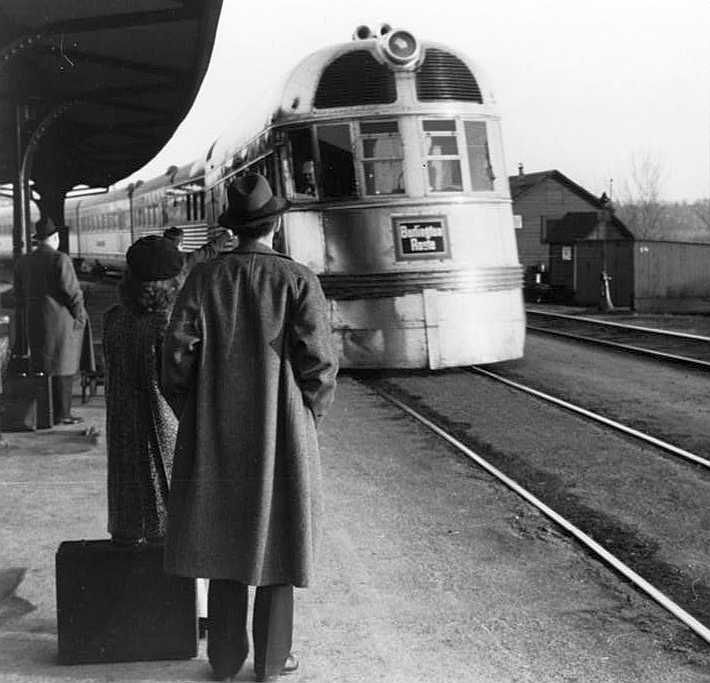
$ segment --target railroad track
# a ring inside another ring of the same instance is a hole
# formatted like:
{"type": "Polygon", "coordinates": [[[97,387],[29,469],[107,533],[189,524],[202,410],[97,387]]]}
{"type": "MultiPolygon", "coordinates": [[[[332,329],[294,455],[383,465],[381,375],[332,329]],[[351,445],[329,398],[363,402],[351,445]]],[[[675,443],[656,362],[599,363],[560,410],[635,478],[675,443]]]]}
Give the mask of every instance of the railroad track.
{"type": "Polygon", "coordinates": [[[478,367],[467,368],[468,372],[479,374],[560,407],[635,438],[642,442],[660,449],[678,457],[706,468],[710,470],[710,460],[704,457],[672,444],[666,441],[626,425],[595,412],[528,386],[514,381],[494,372],[478,367]]]}
{"type": "Polygon", "coordinates": [[[571,339],[575,341],[600,345],[623,351],[651,357],[668,362],[680,363],[700,369],[710,369],[710,338],[704,336],[599,320],[584,317],[529,310],[527,310],[527,330],[571,339]]]}
{"type": "MultiPolygon", "coordinates": [[[[438,417],[432,417],[429,410],[415,407],[420,402],[409,398],[406,391],[400,391],[394,386],[390,389],[389,381],[369,378],[361,380],[387,400],[440,437],[471,461],[509,488],[578,541],[596,558],[604,562],[629,581],[640,591],[655,601],[705,642],[710,644],[710,629],[665,592],[646,579],[616,554],[610,551],[562,514],[543,501],[544,493],[535,494],[527,487],[492,463],[489,457],[482,456],[453,434],[451,429],[444,427],[438,417]]],[[[499,381],[560,406],[596,420],[610,427],[624,432],[703,467],[710,467],[710,461],[699,456],[600,416],[595,416],[586,410],[560,400],[478,368],[472,368],[471,372],[499,381]]]]}

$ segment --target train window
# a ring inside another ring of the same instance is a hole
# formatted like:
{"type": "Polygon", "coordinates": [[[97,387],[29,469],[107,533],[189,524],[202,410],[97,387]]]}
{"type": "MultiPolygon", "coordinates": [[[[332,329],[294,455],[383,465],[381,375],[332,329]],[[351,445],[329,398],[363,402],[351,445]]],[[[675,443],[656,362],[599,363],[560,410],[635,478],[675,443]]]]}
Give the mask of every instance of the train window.
{"type": "Polygon", "coordinates": [[[317,190],[311,128],[290,130],[288,137],[291,151],[292,164],[291,174],[293,178],[295,198],[305,198],[317,196],[317,190]]]}
{"type": "Polygon", "coordinates": [[[384,121],[380,122],[360,122],[360,137],[363,171],[365,182],[365,194],[370,195],[398,194],[404,192],[403,181],[403,147],[397,121],[384,121]]]}
{"type": "Polygon", "coordinates": [[[464,125],[472,191],[478,191],[493,190],[493,182],[495,178],[491,164],[485,122],[477,121],[464,121],[464,125]]]}
{"type": "Polygon", "coordinates": [[[320,158],[321,178],[321,185],[323,196],[332,198],[356,196],[357,192],[354,169],[352,144],[349,124],[335,124],[318,126],[317,130],[318,148],[320,158]]]}
{"type": "Polygon", "coordinates": [[[456,130],[456,122],[452,120],[424,120],[423,124],[426,146],[425,151],[428,176],[428,187],[430,192],[442,192],[463,191],[462,175],[456,130]]]}

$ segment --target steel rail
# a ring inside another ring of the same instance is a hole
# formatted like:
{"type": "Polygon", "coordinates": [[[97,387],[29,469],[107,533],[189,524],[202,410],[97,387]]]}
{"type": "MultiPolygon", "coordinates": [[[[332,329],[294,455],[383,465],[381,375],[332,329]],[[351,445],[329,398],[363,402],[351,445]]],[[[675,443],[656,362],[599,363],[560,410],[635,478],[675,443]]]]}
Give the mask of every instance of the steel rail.
{"type": "Polygon", "coordinates": [[[631,352],[677,363],[681,363],[704,369],[710,368],[710,362],[685,356],[681,356],[627,344],[594,338],[576,334],[527,325],[528,330],[594,344],[622,350],[627,352],[631,352]]]}
{"type": "Polygon", "coordinates": [[[541,316],[553,318],[559,318],[576,321],[581,321],[601,326],[606,326],[639,331],[661,335],[665,335],[700,341],[710,342],[710,337],[656,328],[652,328],[596,319],[583,316],[578,316],[531,309],[527,309],[528,313],[541,316]]]}
{"type": "Polygon", "coordinates": [[[579,541],[687,626],[697,635],[710,644],[710,630],[668,597],[577,527],[544,503],[538,498],[443,429],[383,389],[374,385],[370,385],[382,396],[442,438],[521,497],[531,504],[573,536],[579,541]]]}
{"type": "Polygon", "coordinates": [[[551,403],[588,418],[662,449],[675,455],[710,469],[710,460],[616,421],[594,412],[519,383],[487,370],[475,366],[466,369],[470,372],[480,374],[551,403]]]}

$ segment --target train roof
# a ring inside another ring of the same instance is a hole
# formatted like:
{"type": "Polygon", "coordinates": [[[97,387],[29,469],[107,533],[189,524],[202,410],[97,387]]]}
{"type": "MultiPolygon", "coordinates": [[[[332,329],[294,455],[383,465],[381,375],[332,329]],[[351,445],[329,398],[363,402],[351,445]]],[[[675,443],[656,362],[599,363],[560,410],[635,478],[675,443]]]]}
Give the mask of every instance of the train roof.
{"type": "MultiPolygon", "coordinates": [[[[279,119],[311,113],[316,107],[315,100],[319,83],[327,67],[335,63],[337,59],[352,52],[367,52],[378,62],[396,69],[397,65],[388,63],[382,56],[382,38],[367,38],[334,45],[319,50],[305,57],[290,73],[286,79],[277,107],[279,119]]],[[[423,65],[428,51],[437,51],[453,58],[465,66],[473,76],[480,90],[484,104],[495,104],[495,98],[487,77],[482,68],[467,56],[455,49],[437,42],[425,41],[418,41],[420,48],[420,58],[407,70],[418,71],[423,65]]],[[[347,78],[348,74],[343,72],[343,77],[347,78]]],[[[454,68],[461,65],[453,64],[454,68]]]]}
{"type": "Polygon", "coordinates": [[[200,159],[180,166],[170,166],[164,173],[145,181],[138,181],[130,185],[117,188],[105,193],[72,198],[68,199],[74,207],[78,202],[83,207],[87,207],[127,199],[129,194],[129,188],[133,186],[134,198],[163,188],[186,184],[192,181],[201,181],[204,176],[204,161],[200,159]]]}
{"type": "MultiPolygon", "coordinates": [[[[333,106],[317,106],[318,87],[327,70],[343,57],[346,62],[343,72],[328,75],[334,79],[333,87],[347,88],[348,83],[359,80],[368,88],[372,82],[371,73],[361,70],[362,64],[347,58],[354,54],[364,55],[370,65],[374,62],[377,70],[384,70],[417,72],[426,69],[428,56],[433,55],[434,71],[430,79],[436,83],[448,81],[441,71],[447,70],[454,74],[453,78],[462,78],[472,85],[473,95],[447,83],[448,89],[440,99],[430,98],[431,109],[450,107],[453,102],[458,105],[473,104],[486,113],[495,113],[495,98],[486,75],[479,65],[458,50],[437,42],[421,41],[408,32],[397,30],[381,36],[369,36],[325,47],[306,56],[288,74],[274,96],[262,98],[260,106],[250,108],[235,118],[234,124],[211,145],[206,157],[206,170],[219,165],[237,150],[246,146],[262,131],[271,125],[292,122],[313,117],[330,117],[341,111],[344,116],[353,111],[355,105],[333,106]],[[382,48],[388,38],[399,33],[407,35],[416,43],[416,58],[409,63],[401,64],[387,57],[391,51],[382,48]]],[[[391,103],[378,107],[386,115],[388,107],[399,108],[400,104],[392,99],[391,103]]]]}

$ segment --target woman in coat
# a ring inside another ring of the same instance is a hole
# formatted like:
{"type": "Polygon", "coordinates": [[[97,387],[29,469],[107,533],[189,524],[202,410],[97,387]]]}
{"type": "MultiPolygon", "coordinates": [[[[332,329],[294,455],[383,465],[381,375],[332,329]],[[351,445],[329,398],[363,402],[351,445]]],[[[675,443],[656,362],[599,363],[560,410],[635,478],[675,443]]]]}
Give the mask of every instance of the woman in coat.
{"type": "Polygon", "coordinates": [[[208,618],[208,656],[218,679],[237,674],[249,650],[246,628],[247,585],[257,586],[253,619],[254,663],[257,681],[295,669],[297,663],[290,653],[292,626],[293,586],[307,586],[312,577],[321,510],[320,465],[316,426],[333,400],[337,363],[332,348],[327,304],[315,273],[269,247],[287,202],[273,195],[265,177],[249,173],[235,181],[228,189],[229,208],[218,221],[238,234],[239,246],[211,263],[195,266],[177,300],[166,339],[162,376],[164,389],[180,420],[172,480],[165,567],[172,574],[210,578],[208,618]]]}
{"type": "Polygon", "coordinates": [[[109,530],[114,541],[124,543],[161,542],[165,534],[167,515],[167,495],[177,430],[177,419],[160,390],[159,379],[161,348],[170,313],[182,280],[182,257],[172,240],[150,235],[139,240],[127,251],[128,269],[119,289],[121,302],[107,311],[104,317],[104,332],[103,341],[106,377],[106,413],[108,464],[108,507],[109,530]]]}

